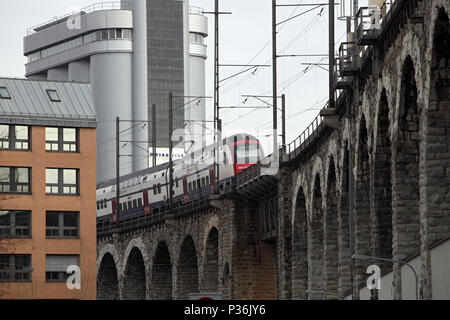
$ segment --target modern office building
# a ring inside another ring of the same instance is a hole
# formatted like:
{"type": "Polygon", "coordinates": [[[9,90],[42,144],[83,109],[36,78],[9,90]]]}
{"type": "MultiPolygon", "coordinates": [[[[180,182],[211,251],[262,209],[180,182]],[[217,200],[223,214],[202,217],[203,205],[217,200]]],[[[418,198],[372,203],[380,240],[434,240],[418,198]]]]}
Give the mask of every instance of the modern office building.
{"type": "Polygon", "coordinates": [[[89,84],[0,78],[0,299],[96,299],[96,209],[95,205],[96,183],[96,119],[92,91],[89,84]],[[79,278],[81,287],[70,289],[67,285],[67,277],[79,278]],[[69,266],[76,272],[70,276],[67,272],[69,266]]]}
{"type": "Polygon", "coordinates": [[[166,0],[123,0],[119,2],[94,4],[74,13],[30,29],[24,40],[24,54],[30,59],[26,66],[26,77],[36,79],[91,82],[97,116],[97,181],[104,181],[115,177],[116,149],[116,117],[120,117],[120,174],[124,175],[147,168],[149,164],[149,152],[155,139],[158,150],[167,148],[169,144],[169,92],[174,92],[173,129],[181,129],[192,120],[198,120],[203,126],[205,102],[201,98],[194,109],[192,102],[183,107],[189,96],[204,96],[206,48],[203,38],[207,36],[207,18],[198,10],[190,15],[188,1],[166,0]],[[152,104],[156,104],[156,116],[153,122],[152,104]],[[156,123],[156,136],[153,138],[153,123],[156,123]]]}

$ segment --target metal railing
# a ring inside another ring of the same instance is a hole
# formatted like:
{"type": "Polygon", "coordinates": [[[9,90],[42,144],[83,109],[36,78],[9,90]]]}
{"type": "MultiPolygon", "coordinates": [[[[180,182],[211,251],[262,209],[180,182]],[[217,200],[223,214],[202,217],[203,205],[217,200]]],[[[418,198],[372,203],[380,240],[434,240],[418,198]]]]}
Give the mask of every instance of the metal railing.
{"type": "Polygon", "coordinates": [[[50,27],[50,26],[58,24],[68,18],[74,15],[79,14],[86,14],[91,13],[96,11],[109,10],[121,10],[121,1],[112,1],[108,2],[95,3],[90,5],[73,12],[60,16],[41,24],[32,27],[27,30],[27,35],[31,35],[41,30],[39,30],[46,26],[50,27]]]}
{"type": "Polygon", "coordinates": [[[287,146],[287,151],[289,159],[290,160],[294,158],[302,152],[315,138],[319,136],[321,130],[324,126],[323,121],[323,117],[319,114],[307,128],[301,133],[299,137],[289,144],[287,146]]]}
{"type": "Polygon", "coordinates": [[[240,186],[247,182],[260,176],[261,172],[261,164],[259,161],[258,163],[251,166],[242,171],[237,174],[237,186],[240,186]]]}
{"type": "Polygon", "coordinates": [[[203,14],[204,10],[202,7],[194,6],[190,6],[189,9],[189,13],[196,14],[203,14]]]}
{"type": "Polygon", "coordinates": [[[360,7],[357,14],[357,19],[358,23],[357,34],[358,43],[362,45],[369,44],[373,41],[380,35],[381,31],[381,26],[386,23],[390,19],[392,11],[399,2],[395,0],[385,0],[381,7],[375,6],[360,7]]]}

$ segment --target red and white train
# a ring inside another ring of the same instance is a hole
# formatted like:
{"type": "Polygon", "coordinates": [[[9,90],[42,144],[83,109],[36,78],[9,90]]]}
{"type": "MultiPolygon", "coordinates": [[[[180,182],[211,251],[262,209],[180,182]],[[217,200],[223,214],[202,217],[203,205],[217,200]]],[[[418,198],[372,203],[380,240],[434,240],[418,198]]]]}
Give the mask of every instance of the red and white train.
{"type": "MultiPolygon", "coordinates": [[[[157,213],[169,206],[169,163],[153,167],[120,178],[120,220],[157,213]]],[[[173,162],[173,202],[175,207],[207,197],[214,191],[214,144],[187,155],[182,159],[173,162]]],[[[241,171],[258,162],[264,156],[259,140],[249,134],[237,134],[224,139],[222,145],[218,148],[219,166],[219,183],[231,179],[241,171]]],[[[117,223],[116,180],[113,179],[97,185],[97,221],[111,220],[117,223]]]]}

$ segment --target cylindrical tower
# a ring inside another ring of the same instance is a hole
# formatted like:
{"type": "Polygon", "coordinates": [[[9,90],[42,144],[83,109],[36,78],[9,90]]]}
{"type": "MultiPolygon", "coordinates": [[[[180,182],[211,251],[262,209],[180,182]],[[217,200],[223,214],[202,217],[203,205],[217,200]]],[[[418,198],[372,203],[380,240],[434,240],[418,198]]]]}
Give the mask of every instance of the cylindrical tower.
{"type": "Polygon", "coordinates": [[[122,9],[129,9],[133,11],[133,43],[132,66],[132,118],[134,127],[132,131],[133,148],[133,171],[138,171],[149,167],[149,163],[148,120],[148,83],[147,52],[147,0],[122,0],[121,5],[122,9]],[[139,121],[144,121],[138,126],[139,121]]]}
{"type": "MultiPolygon", "coordinates": [[[[196,7],[191,7],[189,18],[189,33],[190,37],[189,56],[190,86],[190,96],[194,96],[205,97],[205,65],[207,57],[207,47],[205,44],[205,39],[208,35],[208,18],[202,13],[203,9],[196,7]]],[[[195,103],[190,104],[186,106],[188,116],[188,127],[194,142],[194,150],[203,147],[206,143],[205,129],[206,123],[206,99],[200,99],[195,103]]]]}
{"type": "MultiPolygon", "coordinates": [[[[97,175],[97,181],[104,181],[110,179],[115,176],[115,157],[110,155],[115,155],[116,145],[115,136],[110,133],[115,132],[115,117],[118,116],[122,120],[130,120],[132,117],[132,76],[131,71],[132,57],[132,53],[108,53],[92,55],[90,65],[90,75],[98,124],[97,129],[97,168],[99,168],[97,175]]],[[[120,155],[120,176],[132,173],[132,162],[129,156],[132,151],[132,143],[126,142],[132,140],[131,130],[125,130],[132,126],[130,122],[120,122],[120,131],[124,131],[120,134],[120,155]]]]}

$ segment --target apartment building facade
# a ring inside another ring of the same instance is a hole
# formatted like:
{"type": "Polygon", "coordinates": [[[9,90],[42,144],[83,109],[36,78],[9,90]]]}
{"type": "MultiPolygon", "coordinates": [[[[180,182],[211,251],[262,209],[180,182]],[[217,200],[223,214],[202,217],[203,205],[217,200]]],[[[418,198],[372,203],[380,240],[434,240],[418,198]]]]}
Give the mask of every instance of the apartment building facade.
{"type": "Polygon", "coordinates": [[[96,179],[96,116],[90,84],[0,78],[0,299],[96,299],[96,214],[95,201],[96,179]],[[67,273],[69,266],[72,273],[67,273]]]}

